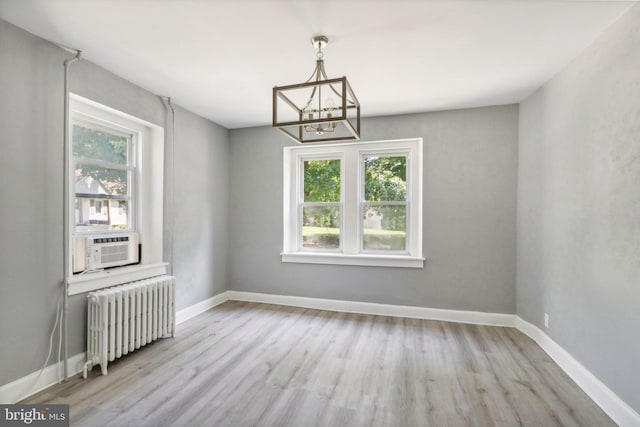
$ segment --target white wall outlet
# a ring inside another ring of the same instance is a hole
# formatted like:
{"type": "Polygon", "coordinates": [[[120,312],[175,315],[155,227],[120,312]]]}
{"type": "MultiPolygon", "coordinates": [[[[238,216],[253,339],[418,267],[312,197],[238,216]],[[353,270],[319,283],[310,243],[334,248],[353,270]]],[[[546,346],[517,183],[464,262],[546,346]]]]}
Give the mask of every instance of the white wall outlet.
{"type": "Polygon", "coordinates": [[[544,324],[545,328],[548,328],[549,326],[549,315],[548,313],[544,313],[544,324]]]}

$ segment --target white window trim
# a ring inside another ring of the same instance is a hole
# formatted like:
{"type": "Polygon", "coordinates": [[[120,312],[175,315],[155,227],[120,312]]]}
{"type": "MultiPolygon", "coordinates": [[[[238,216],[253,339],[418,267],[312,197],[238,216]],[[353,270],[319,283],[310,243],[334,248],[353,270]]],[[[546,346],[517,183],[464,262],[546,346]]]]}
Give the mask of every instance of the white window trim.
{"type": "MultiPolygon", "coordinates": [[[[168,273],[167,272],[168,263],[163,262],[163,206],[164,162],[164,128],[88,99],[71,93],[70,98],[70,119],[68,124],[70,136],[74,116],[82,116],[118,128],[130,130],[137,135],[136,170],[133,193],[135,199],[131,203],[136,203],[135,216],[130,228],[137,232],[143,248],[140,264],[115,268],[84,274],[73,275],[67,278],[69,286],[69,295],[77,294],[168,273]]],[[[72,150],[69,150],[69,195],[68,218],[69,242],[67,263],[69,272],[73,271],[71,255],[75,230],[74,211],[75,192],[72,183],[74,183],[72,150]]]]}
{"type": "Polygon", "coordinates": [[[281,254],[282,262],[345,265],[392,267],[423,268],[425,260],[422,255],[422,186],[423,178],[422,161],[423,157],[422,138],[410,139],[330,144],[284,147],[283,154],[283,250],[281,254]],[[407,156],[407,205],[408,209],[407,240],[407,252],[391,252],[365,251],[361,249],[362,234],[360,216],[363,195],[358,192],[362,188],[363,170],[363,156],[372,154],[399,154],[407,156]],[[339,251],[312,251],[301,248],[299,231],[301,218],[297,210],[303,185],[300,167],[302,161],[311,158],[342,158],[341,170],[342,180],[341,190],[343,207],[341,223],[342,237],[339,251]]]}

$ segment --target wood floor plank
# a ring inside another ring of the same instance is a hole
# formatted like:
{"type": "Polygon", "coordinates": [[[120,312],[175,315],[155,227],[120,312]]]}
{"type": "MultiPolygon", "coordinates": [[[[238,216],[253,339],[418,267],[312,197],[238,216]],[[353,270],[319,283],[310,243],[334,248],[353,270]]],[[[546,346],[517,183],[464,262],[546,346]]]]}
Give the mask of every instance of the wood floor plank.
{"type": "Polygon", "coordinates": [[[72,426],[332,426],[453,426],[586,426],[603,427],[615,425],[532,340],[513,328],[506,328],[336,312],[262,304],[230,301],[180,325],[176,338],[162,339],[109,365],[109,375],[102,377],[96,368],[87,380],[74,378],[31,397],[24,403],[70,403],[72,426]]]}

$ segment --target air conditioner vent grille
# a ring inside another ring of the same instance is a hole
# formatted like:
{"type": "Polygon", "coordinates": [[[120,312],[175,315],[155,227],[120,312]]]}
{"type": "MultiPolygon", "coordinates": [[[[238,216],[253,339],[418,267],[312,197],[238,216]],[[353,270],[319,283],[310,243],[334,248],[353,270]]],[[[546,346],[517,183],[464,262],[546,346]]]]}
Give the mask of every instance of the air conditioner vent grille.
{"type": "Polygon", "coordinates": [[[125,261],[129,258],[129,252],[128,250],[129,246],[125,244],[117,244],[119,245],[105,246],[101,247],[101,253],[100,264],[106,264],[114,262],[125,261]]]}

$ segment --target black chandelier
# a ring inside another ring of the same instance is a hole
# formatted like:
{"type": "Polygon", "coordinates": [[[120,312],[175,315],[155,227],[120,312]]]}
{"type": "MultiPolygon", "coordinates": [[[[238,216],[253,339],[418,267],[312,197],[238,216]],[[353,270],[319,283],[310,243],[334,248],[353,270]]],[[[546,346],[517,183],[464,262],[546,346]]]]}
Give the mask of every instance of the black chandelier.
{"type": "Polygon", "coordinates": [[[316,66],[312,75],[306,82],[283,86],[277,86],[273,88],[273,127],[278,129],[299,143],[356,140],[360,139],[360,105],[354,93],[345,76],[338,78],[328,79],[324,68],[323,49],[328,42],[327,36],[317,36],[312,38],[312,44],[317,50],[316,66]]]}

